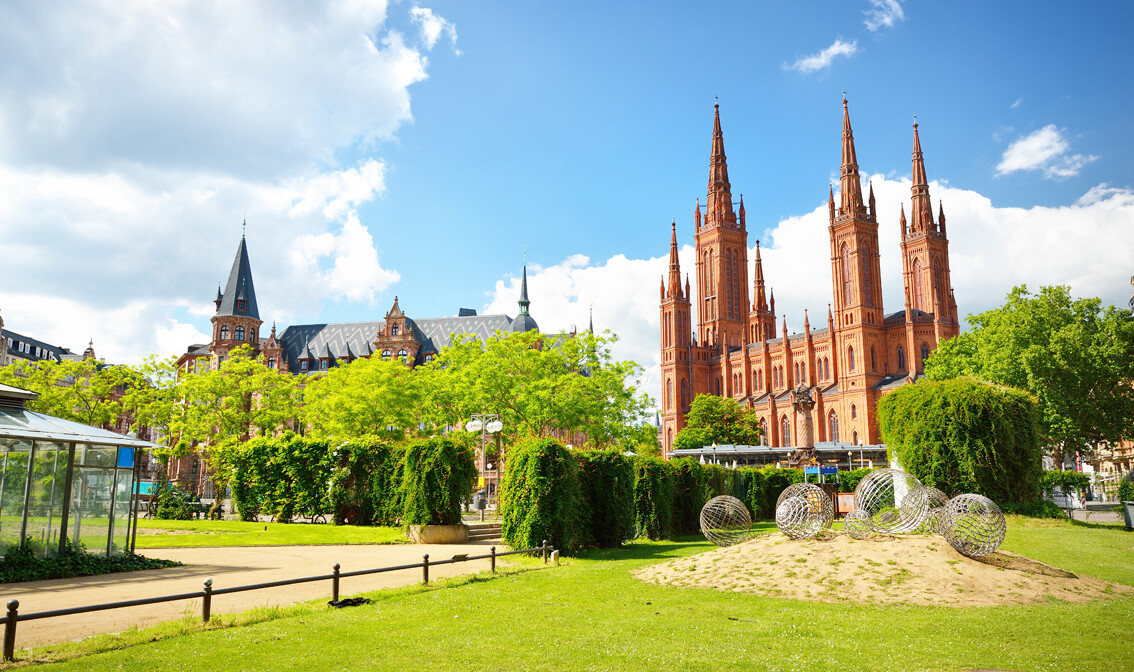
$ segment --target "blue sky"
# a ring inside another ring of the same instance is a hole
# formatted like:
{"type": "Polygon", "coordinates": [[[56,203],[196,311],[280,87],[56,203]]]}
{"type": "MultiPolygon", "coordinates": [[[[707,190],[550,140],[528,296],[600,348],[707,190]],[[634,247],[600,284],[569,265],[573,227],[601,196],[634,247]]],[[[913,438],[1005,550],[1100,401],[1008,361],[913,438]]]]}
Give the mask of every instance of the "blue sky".
{"type": "Polygon", "coordinates": [[[943,200],[950,230],[954,286],[962,315],[997,306],[1013,284],[1071,284],[1074,292],[1125,306],[1134,269],[1134,131],[1130,122],[1134,8],[1130,3],[920,3],[867,0],[835,3],[633,3],[437,2],[110,4],[0,3],[0,220],[7,278],[0,301],[7,328],[81,351],[90,337],[107,361],[137,361],[150,352],[176,354],[207,335],[217,282],[227,275],[245,217],[262,318],[285,324],[376,319],[397,297],[410,317],[452,316],[460,306],[513,314],[526,244],[533,314],[546,331],[585,325],[592,304],[597,325],[622,336],[617,354],[656,370],[657,290],[674,218],[683,247],[691,243],[693,203],[705,194],[714,96],[719,97],[733,193],[745,197],[751,246],[761,238],[767,275],[791,330],[801,330],[804,307],[820,315],[831,298],[824,201],[838,172],[842,90],[847,90],[860,164],[878,193],[886,305],[901,307],[896,210],[908,197],[913,114],[917,113],[934,203],[943,200]]]}

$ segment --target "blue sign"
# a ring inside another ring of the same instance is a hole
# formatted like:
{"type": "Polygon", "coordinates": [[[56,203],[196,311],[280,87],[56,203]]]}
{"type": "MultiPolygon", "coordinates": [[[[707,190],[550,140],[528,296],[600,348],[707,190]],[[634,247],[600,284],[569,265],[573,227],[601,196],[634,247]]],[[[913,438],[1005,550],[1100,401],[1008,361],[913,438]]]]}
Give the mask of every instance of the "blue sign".
{"type": "Polygon", "coordinates": [[[820,467],[805,467],[805,475],[816,475],[820,474],[820,467]]]}
{"type": "Polygon", "coordinates": [[[132,447],[119,447],[118,449],[116,466],[119,468],[134,468],[134,461],[135,449],[132,447]]]}
{"type": "Polygon", "coordinates": [[[819,473],[826,475],[836,475],[838,470],[836,466],[822,466],[819,473]]]}

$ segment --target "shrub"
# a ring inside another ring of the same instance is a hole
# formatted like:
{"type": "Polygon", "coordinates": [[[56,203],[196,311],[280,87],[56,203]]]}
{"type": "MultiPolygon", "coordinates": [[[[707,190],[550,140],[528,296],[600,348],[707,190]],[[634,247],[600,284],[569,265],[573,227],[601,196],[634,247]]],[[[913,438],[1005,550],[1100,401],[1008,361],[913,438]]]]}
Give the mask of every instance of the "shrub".
{"type": "Polygon", "coordinates": [[[444,436],[412,441],[406,448],[402,478],[403,503],[402,520],[404,525],[452,525],[461,523],[462,504],[470,499],[474,483],[478,473],[473,453],[444,436]]]}
{"type": "Polygon", "coordinates": [[[1004,514],[1015,514],[1035,518],[1046,518],[1065,519],[1067,514],[1050,500],[1041,500],[1041,501],[1018,503],[1009,503],[1001,507],[1004,514]]]}
{"type": "Polygon", "coordinates": [[[82,546],[74,547],[68,539],[64,539],[62,551],[57,555],[45,558],[39,557],[30,544],[8,546],[0,563],[0,583],[9,583],[106,574],[111,573],[182,566],[178,561],[148,558],[128,552],[108,557],[87,552],[82,546]]]}
{"type": "Polygon", "coordinates": [[[274,515],[279,522],[289,522],[297,516],[312,517],[328,510],[327,489],[333,465],[328,443],[323,439],[299,436],[291,431],[277,437],[258,437],[223,453],[223,467],[229,470],[233,501],[242,520],[252,520],[260,513],[274,515]]]}
{"type": "Polygon", "coordinates": [[[163,484],[160,484],[156,494],[156,506],[154,510],[154,518],[168,520],[191,520],[203,510],[198,498],[167,481],[163,484]]]}
{"type": "Polygon", "coordinates": [[[1132,470],[1123,476],[1119,483],[1118,492],[1119,501],[1134,501],[1134,470],[1132,470]]]}
{"type": "Polygon", "coordinates": [[[634,500],[635,520],[639,533],[653,540],[668,539],[673,533],[673,507],[675,495],[675,489],[671,466],[668,462],[654,457],[637,457],[632,460],[634,471],[633,494],[634,500]]]}
{"type": "Polygon", "coordinates": [[[1086,489],[1091,481],[1086,474],[1073,471],[1050,470],[1043,472],[1040,481],[1041,488],[1048,495],[1052,495],[1055,488],[1059,488],[1062,493],[1066,494],[1078,492],[1086,489]]]}
{"type": "Polygon", "coordinates": [[[678,534],[700,534],[700,511],[704,504],[710,499],[706,467],[690,457],[671,460],[675,488],[674,511],[674,531],[678,534]]]}
{"type": "Polygon", "coordinates": [[[333,521],[337,525],[347,524],[395,526],[400,521],[402,510],[401,482],[403,477],[404,450],[394,447],[386,439],[371,436],[347,441],[339,445],[331,455],[336,466],[331,475],[328,499],[333,521]]]}
{"type": "Polygon", "coordinates": [[[618,449],[601,451],[585,451],[577,453],[580,466],[579,472],[581,492],[586,504],[588,543],[606,548],[620,546],[622,542],[633,537],[635,524],[634,470],[629,460],[618,449]]]}
{"type": "Polygon", "coordinates": [[[862,479],[868,474],[877,468],[860,468],[862,469],[848,470],[838,472],[840,492],[854,492],[862,479]]]}
{"type": "Polygon", "coordinates": [[[500,504],[502,511],[502,537],[504,542],[514,548],[530,548],[539,546],[545,538],[564,552],[573,552],[580,544],[586,532],[582,517],[583,498],[580,490],[579,467],[575,456],[554,439],[532,439],[515,445],[508,456],[500,489],[500,504]]]}
{"type": "Polygon", "coordinates": [[[889,446],[889,455],[924,483],[952,495],[963,492],[981,494],[1000,504],[1036,501],[1039,495],[1042,450],[1038,430],[1037,400],[1026,392],[969,378],[957,378],[943,381],[925,380],[899,389],[881,399],[877,415],[883,440],[889,446]]]}
{"type": "Polygon", "coordinates": [[[746,476],[746,495],[742,498],[748,506],[754,519],[763,518],[767,519],[775,517],[775,504],[781,492],[790,485],[802,482],[804,473],[800,470],[768,466],[757,469],[742,469],[746,476]]]}

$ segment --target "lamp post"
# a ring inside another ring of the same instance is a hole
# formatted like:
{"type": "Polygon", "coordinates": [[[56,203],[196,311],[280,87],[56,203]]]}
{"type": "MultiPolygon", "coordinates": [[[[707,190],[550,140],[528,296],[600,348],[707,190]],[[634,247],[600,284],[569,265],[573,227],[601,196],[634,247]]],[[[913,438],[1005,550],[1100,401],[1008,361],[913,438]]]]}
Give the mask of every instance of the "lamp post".
{"type": "MultiPolygon", "coordinates": [[[[485,481],[486,507],[491,498],[491,482],[488,474],[489,464],[487,460],[486,445],[486,438],[488,434],[494,434],[499,432],[503,429],[503,425],[498,414],[482,414],[472,414],[470,421],[465,425],[465,429],[470,432],[480,432],[482,440],[480,469],[485,481]]],[[[499,461],[499,455],[497,461],[497,468],[499,461]]]]}

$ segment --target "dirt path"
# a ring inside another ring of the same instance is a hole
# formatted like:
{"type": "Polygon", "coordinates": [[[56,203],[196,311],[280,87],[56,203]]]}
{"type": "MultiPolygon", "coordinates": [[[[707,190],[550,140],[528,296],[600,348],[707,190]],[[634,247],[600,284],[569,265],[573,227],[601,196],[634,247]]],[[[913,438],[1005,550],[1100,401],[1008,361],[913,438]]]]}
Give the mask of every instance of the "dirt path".
{"type": "MultiPolygon", "coordinates": [[[[489,552],[490,544],[480,545],[369,545],[145,549],[145,556],[178,560],[185,563],[185,567],[6,585],[0,591],[1,605],[18,598],[21,612],[25,613],[199,591],[205,578],[213,578],[214,589],[331,573],[333,564],[340,563],[342,572],[422,562],[422,554],[429,553],[431,562],[451,558],[457,554],[481,555],[489,552]]],[[[200,616],[201,602],[195,599],[23,622],[18,625],[16,649],[74,640],[100,633],[120,632],[132,626],[145,627],[190,613],[200,616]]],[[[330,600],[331,584],[329,580],[215,596],[212,602],[212,614],[232,613],[262,606],[291,604],[316,599],[330,600]]],[[[343,597],[367,591],[421,582],[422,570],[416,569],[341,579],[341,593],[343,597]]],[[[488,570],[489,559],[430,567],[431,580],[488,570]]]]}

